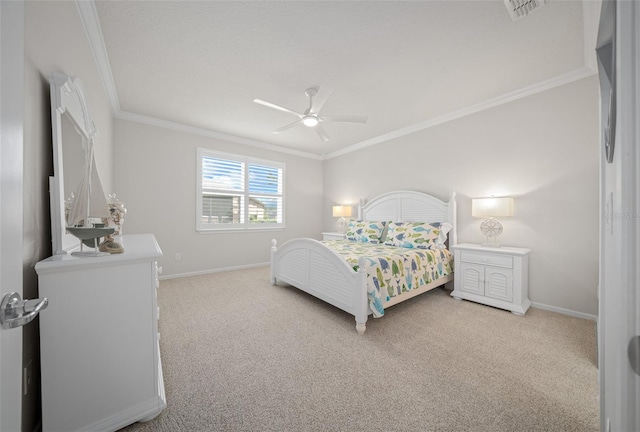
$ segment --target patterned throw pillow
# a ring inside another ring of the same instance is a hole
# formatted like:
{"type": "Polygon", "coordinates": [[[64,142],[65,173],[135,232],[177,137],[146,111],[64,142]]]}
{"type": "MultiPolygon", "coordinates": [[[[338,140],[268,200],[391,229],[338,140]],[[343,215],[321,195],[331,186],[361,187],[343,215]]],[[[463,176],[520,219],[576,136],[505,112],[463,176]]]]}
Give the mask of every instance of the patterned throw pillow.
{"type": "Polygon", "coordinates": [[[381,238],[386,222],[380,222],[357,220],[350,220],[346,234],[347,239],[366,243],[377,244],[381,243],[381,238]]]}
{"type": "Polygon", "coordinates": [[[408,248],[427,249],[437,249],[438,239],[440,233],[440,229],[427,223],[413,222],[391,222],[388,228],[386,239],[384,243],[385,245],[408,248]]]}

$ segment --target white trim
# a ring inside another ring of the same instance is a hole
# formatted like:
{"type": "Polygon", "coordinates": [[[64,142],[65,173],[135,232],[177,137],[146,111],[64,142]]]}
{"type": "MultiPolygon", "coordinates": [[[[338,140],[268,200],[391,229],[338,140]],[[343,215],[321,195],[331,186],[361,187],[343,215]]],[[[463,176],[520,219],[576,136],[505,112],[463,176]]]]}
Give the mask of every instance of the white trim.
{"type": "Polygon", "coordinates": [[[216,269],[212,269],[201,271],[192,272],[169,275],[159,277],[159,280],[164,280],[180,278],[194,276],[210,274],[222,272],[239,270],[260,267],[268,266],[271,264],[268,262],[264,263],[260,263],[244,265],[228,267],[216,269]]]}
{"type": "Polygon", "coordinates": [[[322,156],[316,154],[283,147],[252,139],[227,134],[207,129],[192,126],[148,116],[122,111],[114,112],[114,117],[120,119],[165,128],[191,134],[245,145],[282,153],[318,160],[322,160],[322,156]]]}
{"type": "Polygon", "coordinates": [[[286,228],[284,225],[281,227],[276,227],[262,228],[258,227],[252,228],[244,228],[228,229],[230,228],[222,229],[195,229],[200,234],[206,235],[211,234],[231,234],[246,233],[254,231],[264,232],[273,231],[278,231],[282,232],[286,228]]]}
{"type": "Polygon", "coordinates": [[[595,71],[584,66],[575,70],[538,83],[468,106],[401,129],[385,134],[379,136],[324,155],[324,160],[330,159],[410,134],[476,113],[557,87],[582,79],[595,74],[595,71]]]}
{"type": "Polygon", "coordinates": [[[583,29],[584,59],[585,66],[597,73],[597,63],[596,52],[595,50],[599,25],[599,19],[602,0],[582,0],[583,20],[583,29]]]}
{"type": "Polygon", "coordinates": [[[543,310],[559,313],[565,315],[588,320],[597,321],[598,319],[597,315],[594,315],[562,308],[554,306],[543,304],[536,302],[531,302],[531,307],[543,310]]]}
{"type": "Polygon", "coordinates": [[[287,148],[272,144],[237,136],[142,115],[121,111],[114,113],[114,117],[122,119],[192,134],[246,145],[317,160],[326,160],[356,151],[451,121],[529,96],[549,90],[594,75],[596,71],[587,67],[582,67],[573,71],[494,98],[447,113],[419,123],[366,140],[333,152],[321,155],[287,148]]]}
{"type": "Polygon", "coordinates": [[[94,1],[88,1],[76,0],[76,6],[80,15],[83,26],[85,30],[97,69],[110,102],[112,114],[114,115],[120,111],[120,104],[114,80],[97,13],[94,1]]]}
{"type": "MultiPolygon", "coordinates": [[[[0,297],[15,290],[21,297],[28,278],[22,276],[25,263],[23,252],[27,251],[26,242],[31,239],[23,239],[25,224],[23,218],[26,214],[23,207],[27,197],[24,178],[28,174],[24,168],[25,154],[25,128],[31,123],[26,116],[25,92],[28,88],[25,78],[25,29],[25,2],[1,1],[0,6],[0,239],[0,297]]],[[[4,329],[0,330],[0,382],[0,430],[5,431],[21,430],[22,412],[28,412],[33,415],[38,415],[33,398],[23,399],[22,388],[23,365],[33,358],[33,350],[29,348],[23,360],[23,328],[19,327],[10,330],[4,329]]],[[[33,232],[34,242],[40,242],[33,232]]]]}

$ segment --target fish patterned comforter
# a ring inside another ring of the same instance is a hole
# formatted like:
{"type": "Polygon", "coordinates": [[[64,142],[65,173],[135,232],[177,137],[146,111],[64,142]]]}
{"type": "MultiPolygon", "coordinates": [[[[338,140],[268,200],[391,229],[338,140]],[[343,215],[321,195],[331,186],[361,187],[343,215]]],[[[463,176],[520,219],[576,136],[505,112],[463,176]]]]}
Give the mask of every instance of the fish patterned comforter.
{"type": "Polygon", "coordinates": [[[453,273],[453,255],[446,249],[410,249],[379,244],[372,244],[347,240],[331,240],[322,242],[347,261],[357,271],[359,266],[358,261],[360,257],[366,257],[366,268],[369,305],[374,317],[380,317],[384,315],[383,302],[403,292],[410,291],[435,280],[439,278],[453,273]]]}

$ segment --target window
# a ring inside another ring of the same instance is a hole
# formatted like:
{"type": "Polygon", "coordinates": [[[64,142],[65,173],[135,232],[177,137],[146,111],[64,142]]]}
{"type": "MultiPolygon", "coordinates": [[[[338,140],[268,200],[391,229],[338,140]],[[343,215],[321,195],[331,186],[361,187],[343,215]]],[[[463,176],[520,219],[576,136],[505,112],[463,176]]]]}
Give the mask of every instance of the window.
{"type": "Polygon", "coordinates": [[[197,213],[196,227],[198,231],[279,228],[284,228],[284,194],[283,189],[285,164],[277,162],[255,159],[238,155],[216,152],[199,148],[197,161],[198,165],[197,213]]]}

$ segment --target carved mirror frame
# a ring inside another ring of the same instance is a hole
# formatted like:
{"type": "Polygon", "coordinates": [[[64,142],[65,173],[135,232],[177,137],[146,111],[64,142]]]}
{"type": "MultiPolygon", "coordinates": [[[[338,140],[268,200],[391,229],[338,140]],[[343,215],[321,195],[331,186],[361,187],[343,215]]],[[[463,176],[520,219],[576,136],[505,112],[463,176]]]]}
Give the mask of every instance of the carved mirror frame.
{"type": "Polygon", "coordinates": [[[62,126],[63,116],[67,116],[72,122],[77,133],[81,136],[82,140],[91,140],[96,136],[97,132],[90,113],[83,86],[79,79],[60,73],[54,72],[50,78],[53,157],[54,175],[50,177],[50,195],[52,242],[52,255],[63,255],[79,246],[79,239],[66,232],[65,203],[65,198],[72,191],[65,191],[64,182],[64,170],[63,145],[66,139],[62,135],[62,126]]]}

